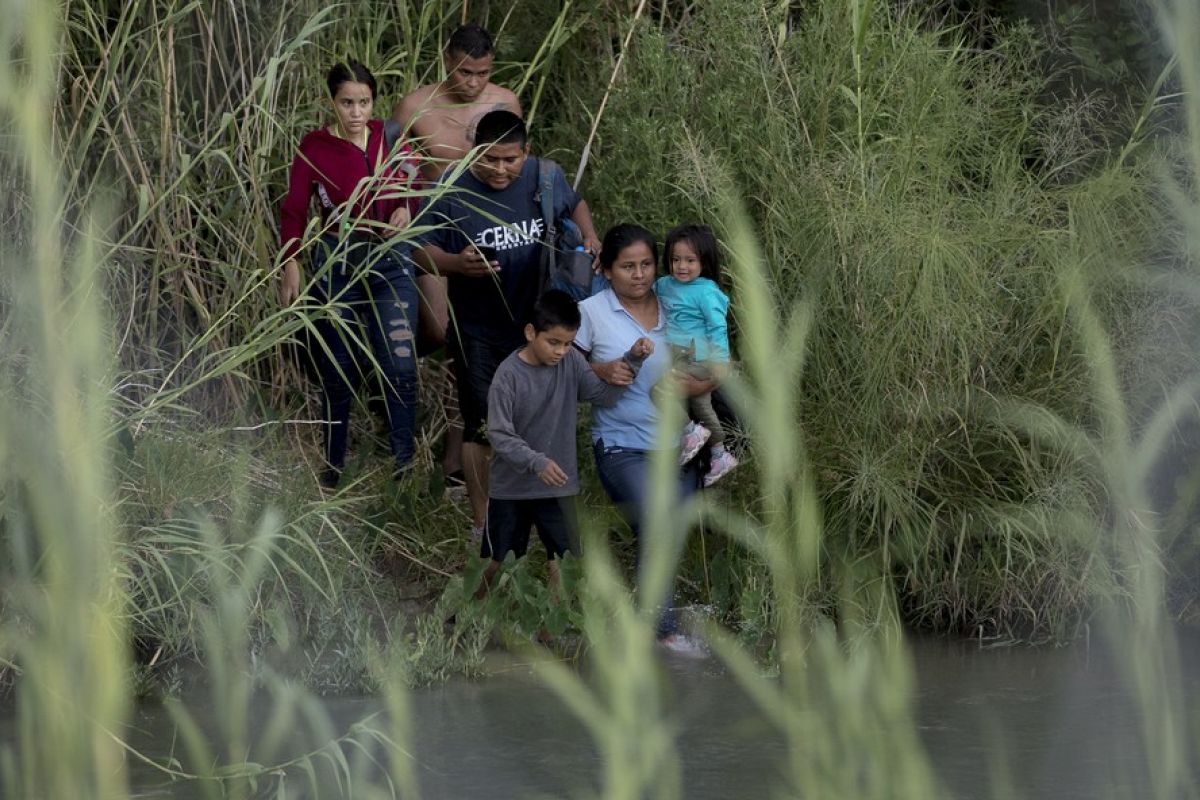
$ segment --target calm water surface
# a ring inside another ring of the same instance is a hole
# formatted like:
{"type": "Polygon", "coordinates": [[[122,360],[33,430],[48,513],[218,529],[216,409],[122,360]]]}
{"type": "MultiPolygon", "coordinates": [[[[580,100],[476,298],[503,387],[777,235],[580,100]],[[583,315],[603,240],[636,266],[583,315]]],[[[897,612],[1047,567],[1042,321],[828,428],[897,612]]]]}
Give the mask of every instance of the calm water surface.
{"type": "MultiPolygon", "coordinates": [[[[917,683],[916,716],[921,736],[940,779],[954,798],[1023,797],[1059,800],[1147,796],[1149,787],[1140,744],[1139,713],[1108,647],[1081,644],[1064,648],[980,648],[979,643],[925,638],[910,642],[917,683]],[[991,774],[999,767],[1007,774],[1008,787],[996,794],[991,774]]],[[[501,658],[502,672],[481,682],[457,681],[411,693],[415,755],[423,798],[521,798],[578,796],[597,781],[597,752],[585,728],[536,679],[529,665],[501,658]]],[[[678,748],[683,762],[685,798],[768,798],[777,785],[785,751],[784,744],[717,661],[667,660],[669,707],[679,733],[678,748]]],[[[171,722],[159,707],[143,707],[136,711],[131,743],[151,756],[171,752],[171,722]]],[[[1200,637],[1189,631],[1180,641],[1184,690],[1179,702],[1200,711],[1200,637]]],[[[321,701],[338,734],[380,707],[374,698],[343,697],[321,701]]],[[[145,797],[200,797],[196,788],[181,784],[164,787],[161,776],[134,765],[134,779],[145,797]]],[[[289,782],[289,796],[304,796],[303,786],[289,782]]],[[[204,708],[194,710],[204,723],[204,708]]]]}

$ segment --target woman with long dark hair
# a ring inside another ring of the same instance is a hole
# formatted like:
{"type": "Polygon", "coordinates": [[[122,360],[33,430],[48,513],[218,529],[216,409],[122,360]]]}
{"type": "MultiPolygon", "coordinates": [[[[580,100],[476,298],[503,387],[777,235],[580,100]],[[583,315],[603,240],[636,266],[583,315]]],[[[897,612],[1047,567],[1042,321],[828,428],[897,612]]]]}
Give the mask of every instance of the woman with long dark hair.
{"type": "MultiPolygon", "coordinates": [[[[598,261],[610,287],[580,303],[581,325],[574,342],[587,356],[596,374],[609,383],[630,387],[612,407],[593,407],[591,433],[598,476],[607,494],[618,507],[638,539],[638,562],[644,564],[645,537],[644,522],[649,506],[651,489],[650,466],[657,443],[660,414],[654,396],[658,381],[680,379],[684,393],[694,396],[712,390],[714,383],[686,375],[673,376],[665,314],[654,291],[659,246],[653,234],[639,225],[621,224],[609,229],[604,235],[598,261]],[[636,376],[620,357],[642,336],[654,342],[653,351],[636,376]]],[[[673,607],[673,590],[669,590],[659,607],[656,635],[663,648],[688,655],[701,655],[704,651],[693,641],[680,633],[673,607]]],[[[700,477],[694,462],[681,469],[676,489],[676,500],[697,491],[700,477]]],[[[675,558],[682,552],[682,540],[672,543],[675,558]]],[[[669,439],[678,442],[678,434],[669,439]]]]}
{"type": "Polygon", "coordinates": [[[393,137],[382,121],[372,118],[376,91],[376,79],[364,65],[354,61],[333,66],[326,79],[333,115],[331,123],[306,133],[292,162],[288,192],[281,209],[281,301],[287,306],[300,295],[302,254],[311,267],[310,296],[329,307],[316,319],[325,426],[323,486],[335,486],[344,466],[349,414],[364,361],[378,369],[384,392],[390,429],[390,444],[398,475],[412,459],[416,404],[416,359],[415,338],[418,296],[407,248],[390,240],[409,223],[419,201],[414,194],[419,164],[406,144],[393,149],[393,137]],[[319,218],[316,229],[309,231],[314,204],[319,218]]]}

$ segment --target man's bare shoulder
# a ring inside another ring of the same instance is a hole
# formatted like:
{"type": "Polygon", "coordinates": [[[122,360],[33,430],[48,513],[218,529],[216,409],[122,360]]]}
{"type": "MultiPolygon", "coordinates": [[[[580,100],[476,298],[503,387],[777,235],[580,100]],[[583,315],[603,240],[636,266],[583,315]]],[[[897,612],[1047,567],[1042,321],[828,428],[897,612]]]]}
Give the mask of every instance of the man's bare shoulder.
{"type": "Polygon", "coordinates": [[[434,83],[418,87],[400,99],[394,108],[392,118],[400,123],[408,125],[413,123],[424,113],[435,105],[436,94],[439,84],[434,83]]]}
{"type": "Polygon", "coordinates": [[[521,114],[521,108],[518,98],[514,92],[505,87],[489,83],[477,104],[489,106],[488,110],[503,108],[521,114]]]}

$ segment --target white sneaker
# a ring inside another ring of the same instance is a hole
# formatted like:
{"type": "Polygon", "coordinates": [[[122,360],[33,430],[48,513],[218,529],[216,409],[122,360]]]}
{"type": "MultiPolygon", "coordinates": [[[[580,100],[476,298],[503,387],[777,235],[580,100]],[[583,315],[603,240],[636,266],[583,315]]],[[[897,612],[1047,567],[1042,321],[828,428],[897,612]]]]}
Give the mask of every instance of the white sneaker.
{"type": "Polygon", "coordinates": [[[681,439],[681,451],[679,463],[681,466],[686,464],[693,459],[712,435],[711,431],[706,427],[694,421],[690,421],[684,430],[681,439]]]}
{"type": "Polygon", "coordinates": [[[717,481],[738,466],[739,462],[730,451],[726,450],[719,455],[715,456],[711,459],[710,468],[708,472],[703,479],[703,486],[707,488],[711,486],[717,481]]]}

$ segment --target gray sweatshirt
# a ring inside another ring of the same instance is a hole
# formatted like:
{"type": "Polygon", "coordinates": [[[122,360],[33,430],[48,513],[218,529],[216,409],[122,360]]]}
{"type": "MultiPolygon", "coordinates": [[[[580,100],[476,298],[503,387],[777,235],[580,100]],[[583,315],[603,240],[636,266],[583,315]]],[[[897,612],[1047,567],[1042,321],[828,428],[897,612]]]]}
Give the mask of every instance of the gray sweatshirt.
{"type": "MultiPolygon", "coordinates": [[[[608,407],[615,404],[627,387],[608,384],[596,376],[583,356],[571,347],[558,364],[553,366],[531,365],[520,359],[519,350],[509,355],[497,368],[488,395],[487,437],[493,449],[490,470],[490,497],[501,499],[530,499],[572,496],[579,492],[576,444],[577,406],[580,401],[608,407]],[[560,487],[548,486],[538,478],[538,473],[546,467],[551,459],[568,475],[568,482],[560,487]]],[[[637,372],[642,362],[627,353],[624,360],[637,372]]]]}

